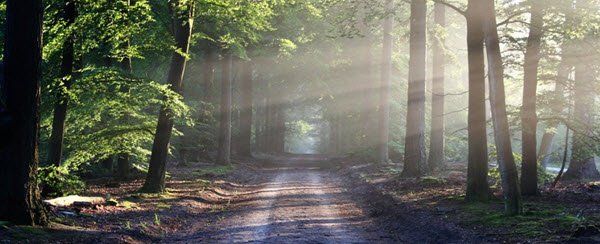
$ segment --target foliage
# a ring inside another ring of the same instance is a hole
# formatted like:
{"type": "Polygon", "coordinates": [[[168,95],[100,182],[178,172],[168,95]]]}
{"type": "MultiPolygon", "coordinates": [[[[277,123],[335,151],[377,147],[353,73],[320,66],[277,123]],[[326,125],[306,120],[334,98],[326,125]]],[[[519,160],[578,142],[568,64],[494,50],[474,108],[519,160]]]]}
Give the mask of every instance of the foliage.
{"type": "Polygon", "coordinates": [[[81,192],[85,184],[79,178],[76,174],[71,173],[71,171],[67,166],[63,166],[48,165],[39,168],[38,173],[39,174],[38,179],[41,183],[42,192],[49,196],[64,196],[68,195],[77,194],[81,192]]]}

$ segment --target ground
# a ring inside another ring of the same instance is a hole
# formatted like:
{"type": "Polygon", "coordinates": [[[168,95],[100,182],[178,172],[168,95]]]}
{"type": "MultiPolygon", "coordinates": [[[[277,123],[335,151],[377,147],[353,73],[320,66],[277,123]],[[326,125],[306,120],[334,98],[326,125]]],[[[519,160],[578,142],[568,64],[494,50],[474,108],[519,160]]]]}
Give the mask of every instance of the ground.
{"type": "Polygon", "coordinates": [[[542,188],[542,197],[526,198],[526,216],[503,217],[501,201],[486,203],[464,203],[464,165],[455,164],[428,177],[417,179],[404,179],[399,177],[399,166],[362,164],[348,159],[305,155],[262,156],[257,159],[237,158],[231,167],[217,166],[206,163],[191,163],[184,165],[169,164],[168,194],[142,194],[135,192],[142,184],[142,179],[117,183],[105,178],[90,180],[83,195],[112,199],[109,204],[78,207],[52,208],[50,213],[53,223],[47,228],[8,226],[0,229],[0,243],[490,243],[513,242],[571,242],[576,243],[600,241],[596,224],[599,210],[596,206],[600,196],[600,186],[593,184],[574,184],[553,189],[542,188]]]}

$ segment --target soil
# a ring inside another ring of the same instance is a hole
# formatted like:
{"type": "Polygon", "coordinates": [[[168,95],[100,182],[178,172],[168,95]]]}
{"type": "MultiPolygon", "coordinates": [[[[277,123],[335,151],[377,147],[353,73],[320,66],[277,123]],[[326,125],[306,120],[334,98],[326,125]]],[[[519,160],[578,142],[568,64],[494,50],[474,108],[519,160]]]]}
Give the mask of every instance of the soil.
{"type": "MultiPolygon", "coordinates": [[[[0,228],[0,243],[491,243],[514,242],[594,242],[594,225],[572,227],[570,232],[554,232],[544,238],[513,232],[512,227],[499,226],[477,221],[481,216],[468,214],[474,212],[486,214],[501,212],[501,204],[491,203],[482,210],[458,201],[464,193],[464,173],[459,166],[438,172],[437,178],[419,179],[403,179],[398,177],[398,166],[365,165],[342,158],[334,158],[323,155],[291,155],[269,156],[260,155],[254,159],[240,158],[234,159],[234,168],[220,168],[209,163],[169,164],[168,194],[138,194],[143,178],[127,182],[115,182],[108,178],[90,180],[83,195],[111,198],[118,202],[117,206],[102,205],[50,209],[53,225],[43,228],[16,226],[0,228]]],[[[568,206],[576,204],[564,196],[567,191],[580,188],[563,186],[562,191],[538,201],[560,201],[568,206]]],[[[583,201],[589,205],[582,206],[583,194],[573,193],[579,197],[577,204],[586,209],[582,214],[591,220],[597,212],[588,199],[583,201]]],[[[580,186],[588,195],[597,189],[594,185],[580,186]]]]}

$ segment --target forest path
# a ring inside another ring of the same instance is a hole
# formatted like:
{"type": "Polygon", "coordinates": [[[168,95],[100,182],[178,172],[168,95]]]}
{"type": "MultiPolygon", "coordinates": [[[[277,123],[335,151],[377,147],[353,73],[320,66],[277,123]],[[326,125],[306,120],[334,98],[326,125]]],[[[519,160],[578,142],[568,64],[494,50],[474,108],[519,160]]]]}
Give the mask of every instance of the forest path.
{"type": "Polygon", "coordinates": [[[178,240],[182,243],[359,243],[388,243],[392,241],[373,223],[373,219],[366,215],[353,200],[351,194],[344,189],[341,177],[333,173],[320,169],[317,162],[310,162],[305,160],[289,158],[288,160],[280,162],[279,166],[265,169],[264,175],[270,179],[239,192],[232,210],[228,210],[225,216],[214,224],[214,232],[203,232],[189,233],[178,240]]]}

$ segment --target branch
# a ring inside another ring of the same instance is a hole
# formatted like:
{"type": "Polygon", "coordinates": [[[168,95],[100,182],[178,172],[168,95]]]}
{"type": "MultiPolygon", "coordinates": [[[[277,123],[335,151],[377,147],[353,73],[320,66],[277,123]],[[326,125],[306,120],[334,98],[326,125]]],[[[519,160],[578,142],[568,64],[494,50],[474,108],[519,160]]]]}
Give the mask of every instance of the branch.
{"type": "Polygon", "coordinates": [[[517,12],[509,16],[508,18],[501,22],[497,23],[497,26],[502,26],[500,25],[508,24],[511,20],[513,18],[528,12],[529,11],[521,11],[517,12]]]}
{"type": "Polygon", "coordinates": [[[460,8],[449,3],[443,0],[434,0],[435,3],[439,3],[444,5],[454,10],[458,13],[462,15],[466,18],[466,11],[461,9],[460,8]]]}

